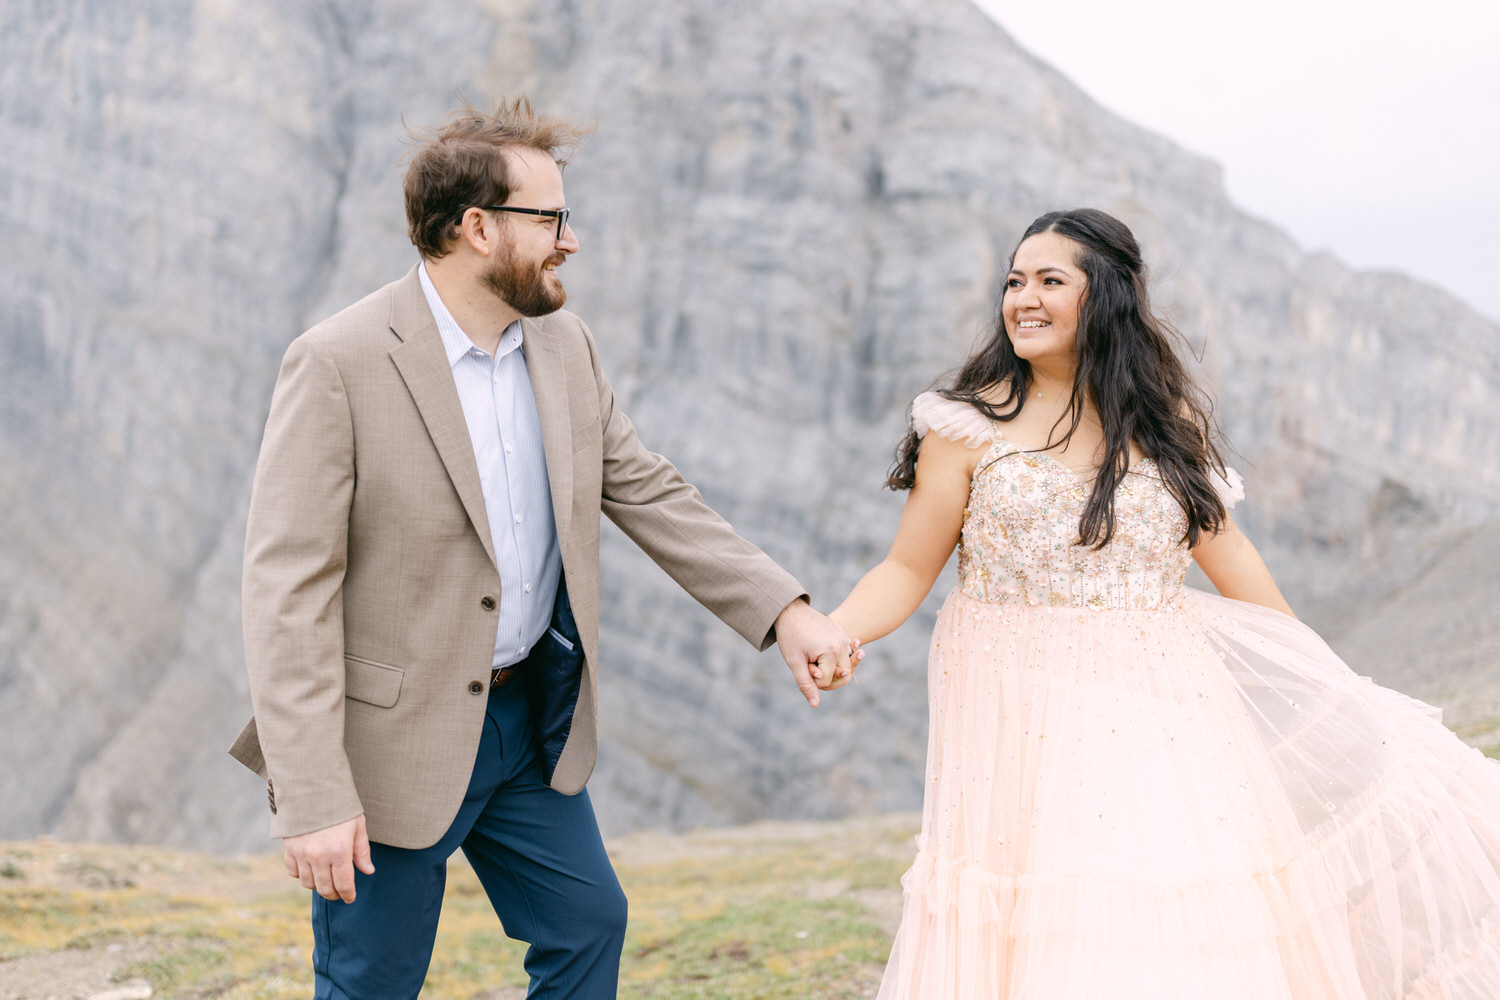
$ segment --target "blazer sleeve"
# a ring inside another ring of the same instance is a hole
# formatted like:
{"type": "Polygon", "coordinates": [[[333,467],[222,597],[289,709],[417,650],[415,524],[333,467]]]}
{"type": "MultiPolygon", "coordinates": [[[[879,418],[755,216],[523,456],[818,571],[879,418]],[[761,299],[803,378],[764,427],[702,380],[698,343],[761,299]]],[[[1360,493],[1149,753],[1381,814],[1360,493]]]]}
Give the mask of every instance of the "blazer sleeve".
{"type": "Polygon", "coordinates": [[[363,813],[344,747],[345,674],[342,594],[355,473],[353,422],[343,380],[328,347],[306,334],[289,347],[278,376],[255,475],[248,521],[242,587],[245,650],[255,723],[276,808],[271,823],[272,837],[294,836],[335,825],[363,813]]]}
{"type": "Polygon", "coordinates": [[[763,552],[737,534],[727,521],[710,508],[667,459],[645,448],[626,414],[620,409],[603,370],[592,335],[580,320],[598,393],[603,444],[601,506],[603,513],[694,598],[761,651],[775,642],[774,619],[791,601],[808,597],[802,585],[763,552]]]}

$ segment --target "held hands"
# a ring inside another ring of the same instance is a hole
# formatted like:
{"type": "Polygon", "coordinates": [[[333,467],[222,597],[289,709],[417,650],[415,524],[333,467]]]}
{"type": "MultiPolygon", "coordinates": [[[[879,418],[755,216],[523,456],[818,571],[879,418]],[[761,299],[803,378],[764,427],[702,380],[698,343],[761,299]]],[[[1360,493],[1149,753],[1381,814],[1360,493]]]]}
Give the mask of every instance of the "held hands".
{"type": "Polygon", "coordinates": [[[799,598],[790,604],[777,616],[775,627],[778,646],[794,676],[798,687],[810,705],[816,707],[819,703],[819,690],[832,690],[847,684],[852,678],[854,670],[864,653],[839,625],[816,610],[799,598]]]}
{"type": "Polygon", "coordinates": [[[313,889],[326,900],[341,899],[347,904],[355,900],[355,867],[366,874],[374,874],[365,818],[362,814],[355,818],[325,829],[283,839],[284,863],[289,876],[298,879],[305,888],[313,889]]]}

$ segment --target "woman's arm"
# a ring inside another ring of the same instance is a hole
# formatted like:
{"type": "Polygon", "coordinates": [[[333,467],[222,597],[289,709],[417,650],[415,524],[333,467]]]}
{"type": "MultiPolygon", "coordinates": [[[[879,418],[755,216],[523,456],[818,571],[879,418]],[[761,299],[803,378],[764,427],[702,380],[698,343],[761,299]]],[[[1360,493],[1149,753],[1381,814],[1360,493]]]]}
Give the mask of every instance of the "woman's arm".
{"type": "Polygon", "coordinates": [[[1263,606],[1296,617],[1275,583],[1267,567],[1251,542],[1227,515],[1225,523],[1219,533],[1204,537],[1191,552],[1195,560],[1222,596],[1263,606]]]}
{"type": "Polygon", "coordinates": [[[867,573],[830,617],[861,643],[875,640],[893,631],[913,613],[932,587],[959,539],[973,471],[985,448],[972,448],[934,433],[927,434],[918,456],[915,484],[907,499],[895,539],[886,559],[867,573]]]}

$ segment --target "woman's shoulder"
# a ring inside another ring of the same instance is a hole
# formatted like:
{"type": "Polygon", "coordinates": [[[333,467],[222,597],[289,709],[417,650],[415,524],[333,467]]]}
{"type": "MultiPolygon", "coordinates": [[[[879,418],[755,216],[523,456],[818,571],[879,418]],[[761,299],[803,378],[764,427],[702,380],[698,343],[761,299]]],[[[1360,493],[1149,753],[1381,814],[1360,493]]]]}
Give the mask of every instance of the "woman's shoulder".
{"type": "Polygon", "coordinates": [[[1245,498],[1244,482],[1239,472],[1233,468],[1226,466],[1222,475],[1216,469],[1209,467],[1209,479],[1212,486],[1227,510],[1232,508],[1245,498]]]}
{"type": "Polygon", "coordinates": [[[962,443],[970,447],[985,447],[994,443],[999,437],[993,420],[970,403],[948,399],[933,391],[928,391],[917,396],[912,404],[912,428],[919,437],[924,437],[931,431],[946,439],[962,443]]]}

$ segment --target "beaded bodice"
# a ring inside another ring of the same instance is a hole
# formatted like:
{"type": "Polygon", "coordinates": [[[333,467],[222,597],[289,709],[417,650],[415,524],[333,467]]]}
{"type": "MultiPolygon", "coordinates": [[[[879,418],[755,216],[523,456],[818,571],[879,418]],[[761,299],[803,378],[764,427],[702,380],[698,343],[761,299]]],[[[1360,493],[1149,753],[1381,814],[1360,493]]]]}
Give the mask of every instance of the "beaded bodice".
{"type": "Polygon", "coordinates": [[[1000,439],[981,460],[972,482],[964,518],[959,555],[960,590],[979,601],[1117,609],[1152,609],[1167,605],[1182,585],[1190,556],[1183,540],[1187,525],[1183,511],[1164,486],[1150,458],[1137,462],[1119,485],[1115,497],[1115,532],[1109,543],[1099,549],[1076,544],[1081,516],[1089,495],[1089,485],[1050,455],[1028,452],[1000,439]]]}
{"type": "MultiPolygon", "coordinates": [[[[1107,609],[1154,609],[1167,605],[1182,587],[1190,555],[1183,540],[1188,526],[1185,513],[1163,484],[1154,461],[1147,457],[1134,464],[1117,488],[1114,507],[1115,531],[1109,543],[1098,549],[1077,544],[1079,523],[1092,486],[1051,455],[1027,451],[1003,438],[998,425],[967,404],[924,393],[913,403],[913,424],[920,435],[931,431],[985,450],[971,481],[959,547],[959,590],[972,598],[986,602],[1107,609]]],[[[1221,499],[1230,507],[1244,495],[1237,474],[1230,470],[1227,480],[1213,477],[1221,499]]]]}

